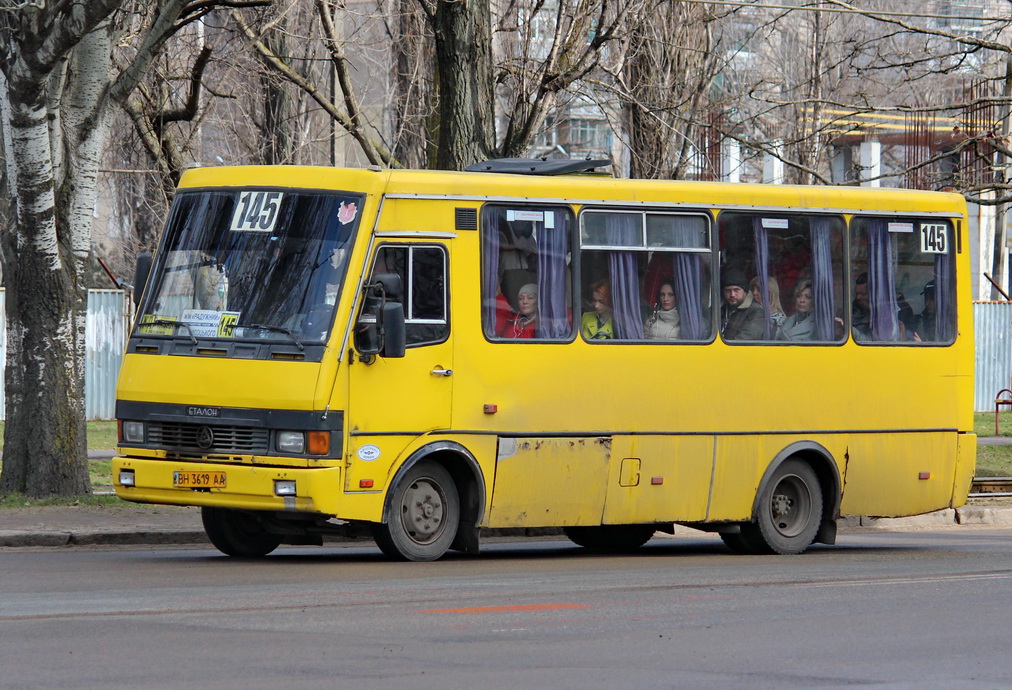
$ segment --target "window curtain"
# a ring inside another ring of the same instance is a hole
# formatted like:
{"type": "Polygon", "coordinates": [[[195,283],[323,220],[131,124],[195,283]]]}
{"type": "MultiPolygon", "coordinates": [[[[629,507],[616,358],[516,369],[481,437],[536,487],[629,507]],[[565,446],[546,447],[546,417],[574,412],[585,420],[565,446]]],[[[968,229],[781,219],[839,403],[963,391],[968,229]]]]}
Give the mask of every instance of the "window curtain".
{"type": "Polygon", "coordinates": [[[831,248],[832,220],[828,218],[813,218],[811,224],[812,266],[813,298],[814,302],[813,310],[815,331],[815,340],[824,341],[834,341],[835,313],[831,248]]]}
{"type": "MultiPolygon", "coordinates": [[[[677,252],[673,254],[673,271],[676,303],[680,319],[680,338],[686,340],[703,340],[708,336],[708,331],[703,310],[703,258],[700,254],[677,252]]],[[[694,230],[693,225],[699,222],[697,218],[687,217],[675,217],[675,241],[678,246],[689,247],[702,246],[699,236],[694,230]]]]}
{"type": "Polygon", "coordinates": [[[936,255],[934,269],[935,291],[935,341],[946,342],[953,338],[955,321],[954,306],[955,289],[953,277],[952,249],[955,245],[952,231],[950,227],[946,231],[948,235],[946,245],[947,253],[936,255]]]}
{"type": "Polygon", "coordinates": [[[771,340],[771,322],[770,297],[768,275],[769,266],[768,233],[762,225],[761,217],[754,217],[753,222],[757,279],[759,292],[762,297],[762,305],[764,313],[764,329],[763,340],[771,340]]]}
{"type": "MultiPolygon", "coordinates": [[[[635,253],[631,251],[610,251],[608,255],[614,326],[616,339],[643,339],[644,335],[638,286],[639,282],[635,253]]],[[[607,214],[605,220],[605,227],[607,243],[614,246],[637,246],[642,244],[642,216],[627,214],[607,214]]]]}
{"type": "Polygon", "coordinates": [[[871,338],[876,341],[896,341],[898,337],[898,303],[896,297],[894,270],[894,253],[892,239],[885,220],[873,219],[867,222],[868,254],[868,281],[871,328],[871,338]]]}
{"type": "Polygon", "coordinates": [[[486,335],[491,337],[495,335],[496,327],[496,300],[499,289],[499,260],[500,246],[499,221],[503,210],[492,207],[486,207],[482,212],[482,237],[483,242],[482,283],[482,318],[486,335]]]}
{"type": "Polygon", "coordinates": [[[570,334],[570,326],[568,304],[567,275],[568,270],[567,263],[569,232],[567,214],[555,211],[545,211],[546,218],[550,215],[554,216],[554,227],[546,228],[544,223],[537,223],[535,229],[537,244],[538,315],[536,335],[540,338],[564,338],[570,334]]]}

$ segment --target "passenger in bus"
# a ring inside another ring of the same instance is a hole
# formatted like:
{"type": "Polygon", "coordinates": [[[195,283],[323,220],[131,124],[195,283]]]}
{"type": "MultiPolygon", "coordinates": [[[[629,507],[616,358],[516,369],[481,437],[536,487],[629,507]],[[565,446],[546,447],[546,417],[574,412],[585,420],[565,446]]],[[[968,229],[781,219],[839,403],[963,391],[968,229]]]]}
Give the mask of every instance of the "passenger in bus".
{"type": "MultiPolygon", "coordinates": [[[[775,277],[767,276],[767,285],[769,296],[769,308],[771,324],[771,338],[776,339],[787,317],[783,309],[780,299],[780,292],[778,283],[775,277]]],[[[750,291],[755,302],[761,306],[765,303],[760,294],[757,275],[750,282],[750,291]]]]}
{"type": "Polygon", "coordinates": [[[779,335],[779,340],[802,341],[807,341],[815,338],[814,300],[813,284],[810,279],[801,279],[796,285],[794,291],[794,313],[786,319],[779,335]]]}
{"type": "Polygon", "coordinates": [[[614,339],[613,307],[611,299],[610,284],[607,280],[602,279],[591,284],[591,291],[593,311],[585,313],[582,318],[581,333],[585,339],[614,339]]]}
{"type": "Polygon", "coordinates": [[[725,340],[762,340],[765,330],[765,315],[762,306],[755,302],[748,288],[749,283],[745,275],[740,269],[731,268],[724,271],[721,282],[724,304],[721,309],[721,334],[725,340]]]}
{"type": "Polygon", "coordinates": [[[933,341],[937,340],[936,335],[936,311],[935,288],[935,282],[932,278],[924,287],[921,293],[924,301],[924,307],[921,313],[916,316],[913,339],[918,342],[933,341]]]}
{"type": "Polygon", "coordinates": [[[519,289],[517,300],[519,313],[513,314],[511,318],[507,319],[500,328],[496,335],[505,338],[536,338],[537,307],[538,289],[535,284],[526,284],[519,289]]]}
{"type": "Polygon", "coordinates": [[[858,341],[868,341],[872,340],[871,331],[871,315],[869,297],[868,277],[867,273],[860,273],[856,279],[854,290],[854,299],[852,303],[852,328],[854,339],[858,341]]]}
{"type": "Polygon", "coordinates": [[[678,340],[680,333],[680,319],[676,305],[673,280],[668,279],[662,281],[655,300],[653,313],[644,324],[644,337],[648,339],[671,340],[678,340]]]}

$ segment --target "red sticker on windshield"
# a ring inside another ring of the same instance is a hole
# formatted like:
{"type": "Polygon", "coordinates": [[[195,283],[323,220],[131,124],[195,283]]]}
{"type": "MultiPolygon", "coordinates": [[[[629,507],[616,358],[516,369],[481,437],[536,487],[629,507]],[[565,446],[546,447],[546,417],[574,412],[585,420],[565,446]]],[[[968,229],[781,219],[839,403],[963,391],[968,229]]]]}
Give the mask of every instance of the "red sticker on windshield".
{"type": "Polygon", "coordinates": [[[338,214],[338,220],[344,225],[345,225],[351,222],[356,218],[357,212],[357,205],[354,203],[346,204],[342,201],[338,214]]]}

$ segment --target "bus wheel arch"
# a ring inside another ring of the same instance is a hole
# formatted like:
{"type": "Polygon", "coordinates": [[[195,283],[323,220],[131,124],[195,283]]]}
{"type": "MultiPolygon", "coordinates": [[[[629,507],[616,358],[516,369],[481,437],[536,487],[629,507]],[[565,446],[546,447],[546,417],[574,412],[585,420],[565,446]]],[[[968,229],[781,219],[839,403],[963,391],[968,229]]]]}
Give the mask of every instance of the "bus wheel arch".
{"type": "Polygon", "coordinates": [[[754,501],[751,522],[742,525],[740,535],[736,535],[728,545],[736,552],[800,554],[816,541],[830,544],[835,542],[836,524],[841,498],[841,482],[837,466],[828,450],[815,442],[797,442],[782,450],[770,464],[760,482],[754,501]]]}
{"type": "Polygon", "coordinates": [[[382,522],[372,527],[378,545],[390,557],[409,560],[435,560],[451,549],[472,553],[479,552],[478,527],[485,505],[485,486],[482,472],[474,456],[461,445],[453,442],[445,441],[428,444],[413,452],[395,473],[385,499],[382,522]],[[420,511],[447,511],[443,517],[450,522],[437,535],[424,532],[422,539],[412,539],[404,527],[403,515],[410,514],[415,522],[424,515],[420,511]],[[430,494],[436,497],[434,501],[424,506],[418,506],[416,499],[424,500],[430,494]],[[411,485],[421,477],[423,484],[421,490],[411,485]]]}

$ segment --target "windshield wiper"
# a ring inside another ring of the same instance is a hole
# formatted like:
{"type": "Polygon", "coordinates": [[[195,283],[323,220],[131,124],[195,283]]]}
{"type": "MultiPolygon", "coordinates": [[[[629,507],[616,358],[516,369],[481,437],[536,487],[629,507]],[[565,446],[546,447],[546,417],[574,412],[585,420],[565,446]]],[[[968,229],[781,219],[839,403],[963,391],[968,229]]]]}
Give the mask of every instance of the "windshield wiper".
{"type": "Polygon", "coordinates": [[[271,325],[257,324],[249,324],[244,327],[247,328],[258,329],[287,334],[295,343],[301,352],[305,350],[303,345],[293,331],[294,330],[284,327],[271,325]]]}
{"type": "Polygon", "coordinates": [[[157,325],[181,327],[184,329],[189,336],[194,346],[198,346],[198,342],[189,325],[185,322],[159,318],[141,324],[141,326],[148,325],[157,325]]]}

